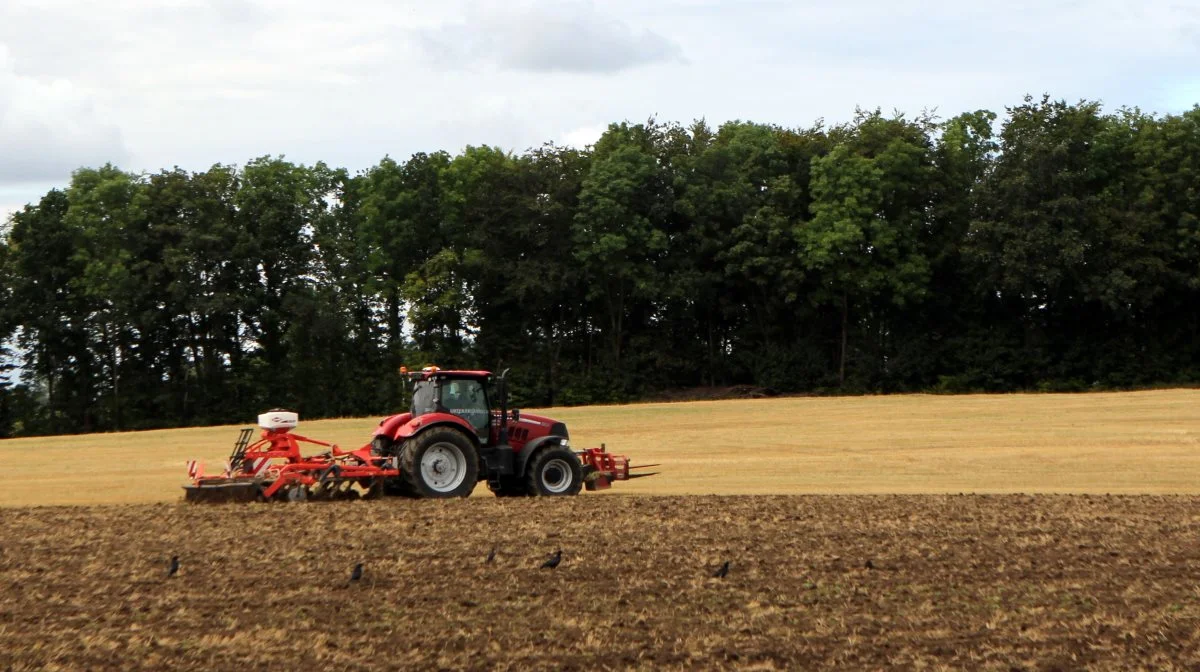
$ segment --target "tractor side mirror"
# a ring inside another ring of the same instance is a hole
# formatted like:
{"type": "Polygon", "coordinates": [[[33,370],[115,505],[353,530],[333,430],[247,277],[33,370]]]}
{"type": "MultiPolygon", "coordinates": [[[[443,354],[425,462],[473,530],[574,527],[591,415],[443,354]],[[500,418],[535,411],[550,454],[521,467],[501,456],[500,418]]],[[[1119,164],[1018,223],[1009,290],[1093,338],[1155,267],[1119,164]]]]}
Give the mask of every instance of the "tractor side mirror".
{"type": "Polygon", "coordinates": [[[520,411],[517,409],[513,409],[511,413],[512,413],[512,420],[515,424],[515,422],[519,422],[520,418],[520,411]]]}

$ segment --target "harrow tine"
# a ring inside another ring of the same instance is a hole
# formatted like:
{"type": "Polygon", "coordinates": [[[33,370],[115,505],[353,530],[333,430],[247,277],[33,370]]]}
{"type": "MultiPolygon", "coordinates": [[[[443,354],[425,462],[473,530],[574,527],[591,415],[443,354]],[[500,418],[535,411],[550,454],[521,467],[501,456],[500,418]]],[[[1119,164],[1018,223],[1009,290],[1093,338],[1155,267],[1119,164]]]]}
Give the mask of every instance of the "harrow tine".
{"type": "Polygon", "coordinates": [[[337,479],[340,475],[340,468],[335,464],[323,471],[317,484],[318,487],[324,487],[330,478],[337,479]]]}
{"type": "Polygon", "coordinates": [[[250,427],[241,429],[233,451],[228,462],[228,471],[232,473],[235,470],[240,469],[243,465],[245,453],[250,441],[253,431],[250,427]]]}

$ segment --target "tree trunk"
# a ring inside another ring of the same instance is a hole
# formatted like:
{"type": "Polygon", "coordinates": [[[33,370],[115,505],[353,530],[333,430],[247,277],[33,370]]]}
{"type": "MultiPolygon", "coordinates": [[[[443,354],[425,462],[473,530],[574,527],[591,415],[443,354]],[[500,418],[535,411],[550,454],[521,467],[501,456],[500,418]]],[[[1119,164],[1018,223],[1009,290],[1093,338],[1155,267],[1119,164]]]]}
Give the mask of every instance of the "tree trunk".
{"type": "Polygon", "coordinates": [[[400,300],[397,288],[393,287],[389,291],[387,302],[388,347],[391,354],[395,355],[399,350],[401,342],[400,300]]]}
{"type": "Polygon", "coordinates": [[[716,351],[714,343],[714,334],[712,312],[710,309],[707,316],[707,353],[708,365],[707,370],[701,377],[702,382],[706,377],[709,388],[715,387],[715,372],[716,351]]]}
{"type": "Polygon", "coordinates": [[[548,394],[548,405],[553,407],[555,403],[557,384],[557,369],[559,349],[554,334],[554,328],[553,324],[547,324],[545,328],[547,342],[548,364],[547,362],[549,387],[548,394]]]}
{"type": "Polygon", "coordinates": [[[844,290],[842,298],[841,342],[839,362],[839,387],[844,387],[845,377],[845,368],[847,351],[848,331],[848,299],[847,292],[844,290]]]}
{"type": "Polygon", "coordinates": [[[613,367],[620,369],[622,332],[623,328],[624,294],[624,288],[622,283],[615,294],[609,291],[608,298],[611,334],[612,341],[613,367]]]}

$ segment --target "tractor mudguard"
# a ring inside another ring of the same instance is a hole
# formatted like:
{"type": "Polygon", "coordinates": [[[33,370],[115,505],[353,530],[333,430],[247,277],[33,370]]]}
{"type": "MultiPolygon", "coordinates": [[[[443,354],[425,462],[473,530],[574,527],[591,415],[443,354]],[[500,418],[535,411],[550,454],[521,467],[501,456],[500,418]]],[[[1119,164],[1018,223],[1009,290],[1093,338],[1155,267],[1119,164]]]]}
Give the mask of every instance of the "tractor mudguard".
{"type": "Polygon", "coordinates": [[[391,439],[395,439],[400,427],[408,423],[412,418],[412,414],[408,412],[400,414],[394,415],[381,420],[374,433],[375,436],[383,435],[391,439]]]}
{"type": "Polygon", "coordinates": [[[447,413],[429,413],[409,420],[402,424],[398,425],[393,435],[393,439],[399,441],[411,438],[428,427],[442,425],[451,425],[465,433],[479,442],[478,434],[473,426],[461,417],[447,413]]]}
{"type": "Polygon", "coordinates": [[[534,454],[547,445],[559,445],[567,437],[551,435],[548,435],[529,441],[516,456],[515,475],[518,477],[524,477],[526,470],[526,465],[534,454]]]}

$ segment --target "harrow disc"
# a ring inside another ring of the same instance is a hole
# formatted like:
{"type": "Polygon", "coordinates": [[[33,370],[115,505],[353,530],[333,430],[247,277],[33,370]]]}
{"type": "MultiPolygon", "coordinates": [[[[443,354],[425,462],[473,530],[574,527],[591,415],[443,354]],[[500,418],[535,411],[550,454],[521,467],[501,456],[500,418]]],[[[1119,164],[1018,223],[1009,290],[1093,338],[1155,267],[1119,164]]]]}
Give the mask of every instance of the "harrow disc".
{"type": "Polygon", "coordinates": [[[307,487],[297,484],[285,488],[276,494],[276,499],[280,499],[289,502],[303,502],[307,501],[309,494],[307,487]]]}

